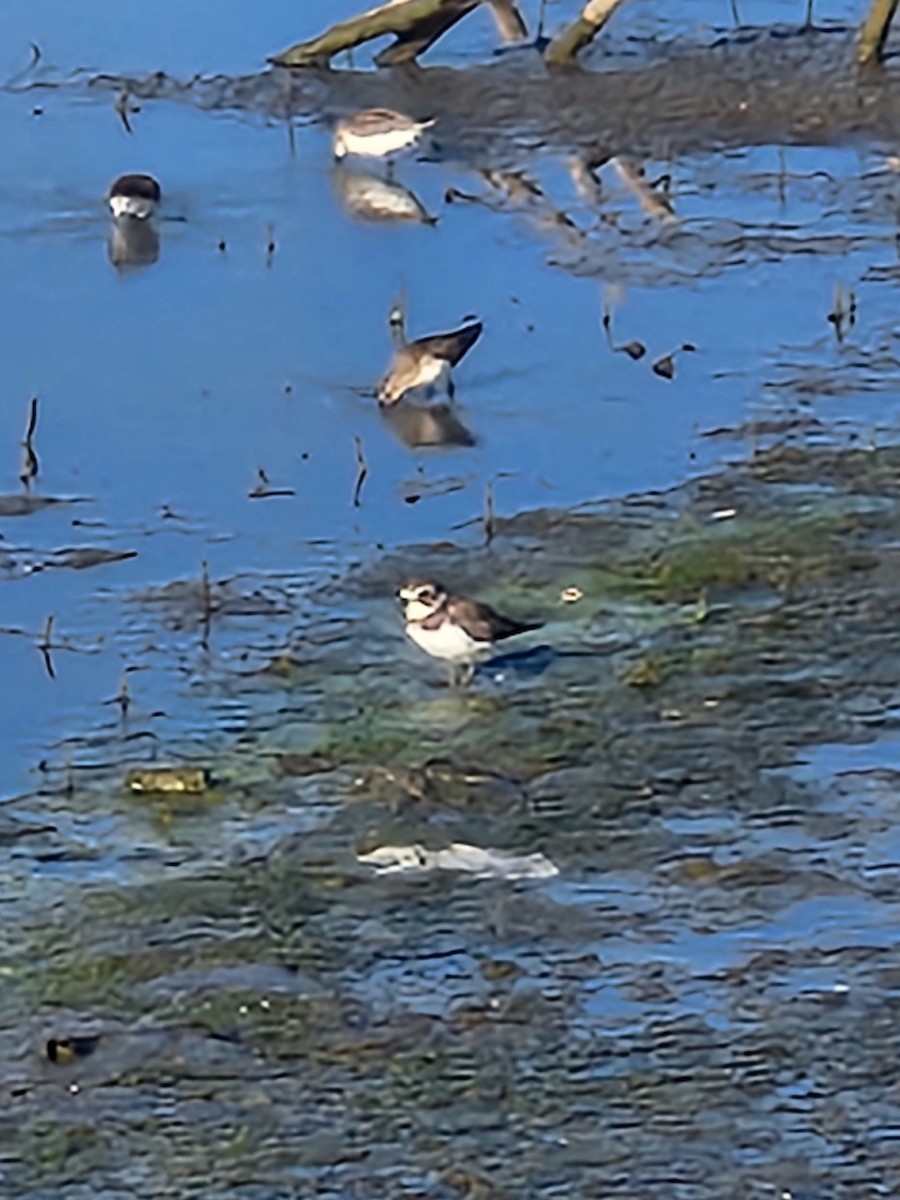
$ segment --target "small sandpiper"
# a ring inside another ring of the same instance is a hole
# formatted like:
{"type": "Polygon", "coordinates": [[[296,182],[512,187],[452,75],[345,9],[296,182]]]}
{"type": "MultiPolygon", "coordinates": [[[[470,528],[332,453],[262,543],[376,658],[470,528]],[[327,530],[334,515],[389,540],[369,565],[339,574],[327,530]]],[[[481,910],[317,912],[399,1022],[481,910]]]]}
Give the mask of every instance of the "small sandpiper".
{"type": "Polygon", "coordinates": [[[434,581],[414,580],[399,589],[398,596],[404,604],[405,632],[413,642],[432,657],[449,661],[452,665],[451,683],[464,684],[471,680],[477,660],[490,656],[496,642],[541,628],[541,622],[522,622],[502,615],[484,603],[448,593],[442,585],[434,581]]]}
{"type": "Polygon", "coordinates": [[[427,336],[398,345],[391,365],[379,388],[378,397],[380,405],[390,405],[399,401],[409,392],[417,388],[443,386],[452,401],[455,389],[450,373],[477,341],[483,330],[483,323],[475,322],[450,333],[427,336]]]}
{"type": "Polygon", "coordinates": [[[416,144],[424,131],[434,125],[434,119],[417,121],[401,113],[386,108],[372,108],[339,121],[335,128],[333,142],[334,158],[343,159],[347,154],[377,158],[388,158],[416,144]]]}
{"type": "Polygon", "coordinates": [[[131,217],[145,221],[153,215],[160,201],[161,189],[157,180],[148,174],[133,173],[120,176],[111,184],[108,194],[108,203],[114,218],[131,217]]]}

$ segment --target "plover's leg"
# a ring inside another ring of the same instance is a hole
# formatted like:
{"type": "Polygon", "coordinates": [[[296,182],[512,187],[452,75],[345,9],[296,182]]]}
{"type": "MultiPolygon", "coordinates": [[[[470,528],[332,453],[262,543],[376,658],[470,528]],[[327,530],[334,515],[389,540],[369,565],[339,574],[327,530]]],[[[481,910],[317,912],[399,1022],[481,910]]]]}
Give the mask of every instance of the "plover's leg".
{"type": "Polygon", "coordinates": [[[451,376],[448,373],[446,389],[449,400],[453,402],[455,398],[455,393],[456,389],[451,376]]]}
{"type": "Polygon", "coordinates": [[[395,165],[393,157],[388,157],[386,161],[386,180],[389,182],[394,182],[395,178],[395,165]]]}
{"type": "Polygon", "coordinates": [[[473,680],[475,672],[475,664],[473,660],[463,664],[460,674],[459,683],[460,688],[467,688],[473,680]]]}

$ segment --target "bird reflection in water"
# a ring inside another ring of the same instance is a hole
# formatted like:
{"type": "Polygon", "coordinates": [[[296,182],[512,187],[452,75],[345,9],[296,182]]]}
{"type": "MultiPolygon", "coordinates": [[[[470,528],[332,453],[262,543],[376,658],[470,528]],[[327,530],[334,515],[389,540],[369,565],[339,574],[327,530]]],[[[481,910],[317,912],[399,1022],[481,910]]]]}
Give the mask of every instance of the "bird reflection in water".
{"type": "Polygon", "coordinates": [[[454,406],[444,403],[419,405],[403,400],[395,404],[380,407],[381,419],[405,445],[412,449],[423,447],[473,447],[477,441],[475,435],[462,423],[454,406]]]}
{"type": "Polygon", "coordinates": [[[160,253],[160,239],[158,230],[151,221],[138,219],[130,216],[122,216],[114,219],[108,240],[108,255],[110,263],[119,271],[150,266],[158,260],[160,253]]]}
{"type": "Polygon", "coordinates": [[[437,225],[438,218],[430,214],[414,192],[401,183],[340,165],[334,168],[331,174],[334,190],[344,210],[350,217],[365,221],[387,223],[418,223],[433,227],[437,225]]]}

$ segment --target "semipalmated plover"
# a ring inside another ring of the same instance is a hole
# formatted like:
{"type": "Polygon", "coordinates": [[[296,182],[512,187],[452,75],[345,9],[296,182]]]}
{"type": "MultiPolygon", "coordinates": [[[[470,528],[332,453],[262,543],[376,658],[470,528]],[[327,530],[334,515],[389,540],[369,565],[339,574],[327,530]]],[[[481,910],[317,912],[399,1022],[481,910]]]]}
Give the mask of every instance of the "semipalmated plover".
{"type": "Polygon", "coordinates": [[[340,120],[335,127],[333,142],[334,158],[341,159],[350,154],[363,157],[388,158],[414,145],[425,131],[435,123],[433,119],[417,121],[399,112],[384,108],[374,108],[357,113],[351,117],[340,120]]]}
{"type": "Polygon", "coordinates": [[[452,682],[464,683],[471,679],[477,661],[490,655],[496,642],[541,628],[541,622],[522,622],[502,615],[484,603],[448,593],[442,585],[433,581],[413,580],[399,589],[398,595],[404,604],[405,631],[412,641],[432,657],[449,661],[453,667],[452,682]]]}
{"type": "Polygon", "coordinates": [[[406,393],[416,388],[444,385],[449,397],[453,398],[455,390],[450,373],[480,337],[483,327],[479,321],[447,334],[426,336],[398,346],[390,368],[379,387],[378,398],[381,405],[389,405],[401,400],[406,393]]]}
{"type": "Polygon", "coordinates": [[[114,218],[131,217],[141,220],[145,220],[153,215],[161,197],[161,190],[158,181],[150,175],[135,173],[120,176],[111,184],[108,194],[108,203],[114,218]]]}

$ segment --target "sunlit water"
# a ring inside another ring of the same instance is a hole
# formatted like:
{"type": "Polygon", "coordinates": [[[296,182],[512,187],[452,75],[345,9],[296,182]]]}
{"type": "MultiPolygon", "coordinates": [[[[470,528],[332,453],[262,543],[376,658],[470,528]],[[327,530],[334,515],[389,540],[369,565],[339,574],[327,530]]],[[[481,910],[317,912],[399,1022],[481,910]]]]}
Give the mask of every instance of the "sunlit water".
{"type": "MultiPolygon", "coordinates": [[[[114,697],[128,668],[135,729],[227,748],[262,711],[280,717],[281,694],[216,692],[216,665],[264,661],[304,622],[329,610],[323,583],[348,565],[412,543],[471,537],[490,481],[499,513],[665,488],[741,453],[746,444],[702,435],[755,417],[807,416],[878,438],[895,425],[898,375],[890,275],[895,259],[894,174],[877,148],[762,147],[647,166],[648,177],[671,171],[678,224],[660,233],[612,168],[604,168],[605,205],[634,237],[605,237],[561,157],[535,151],[528,167],[553,206],[594,237],[588,268],[556,229],[522,214],[444,199],[447,189],[491,197],[473,163],[403,161],[397,174],[441,220],[437,228],[372,226],[352,221],[336,199],[327,128],[283,123],[165,103],[145,104],[126,134],[107,91],[87,94],[75,81],[63,87],[0,93],[3,400],[0,410],[0,493],[15,493],[28,398],[39,396],[37,492],[80,502],[1,522],[7,575],[0,584],[0,790],[9,796],[33,783],[39,761],[91,764],[120,727],[114,697]],[[389,358],[388,308],[404,293],[413,333],[446,329],[474,313],[486,333],[456,374],[461,418],[479,440],[474,448],[410,450],[380,415],[371,393],[389,358]],[[207,658],[197,653],[197,631],[134,599],[141,589],[199,575],[205,559],[214,579],[245,572],[285,604],[270,621],[222,622],[207,658]],[[107,260],[106,186],[122,170],[151,170],[165,190],[158,262],[120,275],[107,260]],[[77,545],[137,551],[137,558],[81,571],[42,567],[49,552],[77,545]],[[826,320],[838,285],[858,295],[859,323],[843,347],[826,320]],[[639,338],[648,352],[638,363],[607,345],[600,318],[608,305],[615,345],[639,338]],[[55,679],[35,646],[52,613],[55,679]],[[686,343],[671,381],[655,376],[650,364],[686,343]],[[251,499],[260,469],[285,496],[251,499]],[[359,446],[369,470],[354,506],[359,446]]],[[[864,963],[848,1000],[843,950],[889,952],[898,923],[894,898],[866,890],[896,859],[888,788],[875,789],[862,773],[894,761],[890,743],[862,755],[839,745],[808,756],[798,779],[829,778],[847,764],[859,770],[828,803],[859,818],[823,839],[816,815],[790,813],[775,832],[731,811],[698,813],[673,801],[623,835],[639,866],[618,861],[615,817],[592,824],[598,854],[534,893],[448,886],[448,893],[344,879],[320,931],[317,912],[303,932],[347,954],[322,987],[371,1006],[376,1017],[437,1016],[490,995],[477,965],[496,953],[523,973],[503,1002],[564,1004],[574,1041],[561,1056],[542,1008],[533,1026],[548,1038],[534,1049],[548,1079],[559,1064],[584,1086],[617,1074],[615,1039],[645,1036],[622,1084],[630,1098],[659,1061],[676,1076],[643,1160],[651,1185],[666,1183],[668,1120],[684,1132],[695,1108],[674,1092],[682,1072],[735,1081],[734,1104],[743,1105],[742,1053],[771,1070],[789,1153],[827,1163],[816,1099],[840,1090],[824,1040],[809,1078],[779,1077],[756,1018],[774,1012],[798,1038],[844,1003],[857,1010],[870,1066],[878,1057],[865,1023],[864,963]],[[785,869],[785,881],[716,887],[717,871],[755,857],[785,869]],[[672,1033],[678,1022],[697,1022],[702,1047],[695,1061],[672,1033]],[[710,860],[709,876],[678,875],[679,855],[710,860]],[[791,945],[790,968],[758,966],[791,945]],[[873,839],[857,877],[859,837],[873,839]]],[[[46,802],[68,851],[11,855],[10,901],[37,915],[79,889],[150,883],[200,862],[214,873],[274,847],[287,832],[314,842],[311,875],[347,870],[337,802],[299,786],[295,795],[255,797],[177,822],[122,795],[93,810],[90,795],[46,802]]],[[[14,78],[37,43],[48,82],[82,71],[251,74],[269,55],[358,7],[350,0],[306,5],[182,2],[132,7],[38,1],[0,14],[0,75],[14,78]]],[[[594,1094],[570,1113],[528,1114],[528,1154],[546,1171],[541,1194],[560,1194],[600,1144],[594,1094]]],[[[729,4],[702,0],[663,14],[648,0],[634,0],[609,35],[619,52],[651,34],[713,40],[732,26],[729,4]]],[[[359,657],[404,687],[414,666],[387,589],[359,657]]],[[[754,1112],[749,1081],[744,1143],[730,1148],[761,1195],[818,1194],[796,1163],[782,1177],[752,1176],[771,1114],[754,1112]]],[[[434,56],[460,65],[489,55],[495,40],[487,13],[458,27],[434,56]]],[[[745,22],[801,22],[802,0],[738,1],[745,22]]],[[[438,1187],[398,1159],[372,1167],[405,1187],[438,1187]]],[[[148,995],[189,993],[187,983],[149,975],[148,995]]],[[[835,0],[816,20],[855,20],[857,6],[835,0]]],[[[665,1195],[704,1195],[678,1167],[665,1195]]],[[[445,709],[427,691],[422,726],[439,727],[445,709]]],[[[693,1167],[707,1186],[721,1163],[700,1153],[693,1167]]],[[[834,1156],[852,1174],[856,1144],[848,1136],[834,1156]]],[[[265,995],[303,989],[286,970],[265,995]]],[[[617,1125],[612,1103],[612,1135],[631,1139],[632,1110],[617,1125]]],[[[718,1092],[699,1119],[717,1129],[718,1092]]],[[[520,1127],[497,1145],[515,1160],[520,1127]]],[[[569,13],[548,5],[551,28],[569,13]]]]}

